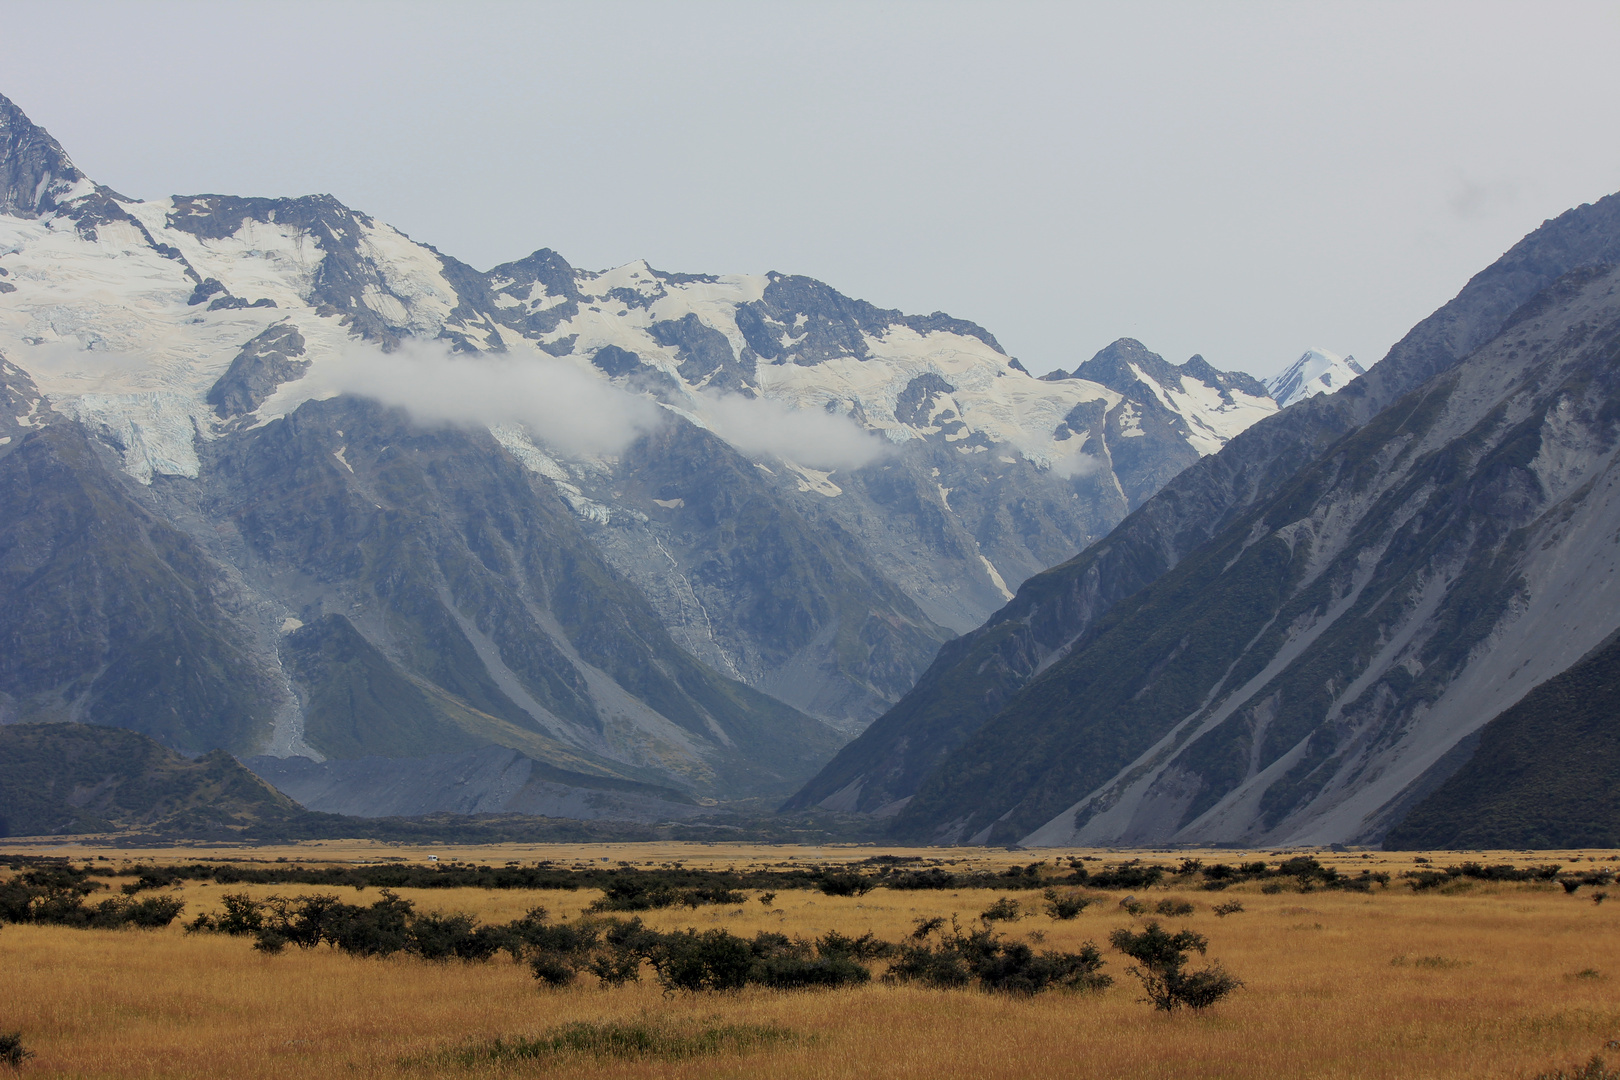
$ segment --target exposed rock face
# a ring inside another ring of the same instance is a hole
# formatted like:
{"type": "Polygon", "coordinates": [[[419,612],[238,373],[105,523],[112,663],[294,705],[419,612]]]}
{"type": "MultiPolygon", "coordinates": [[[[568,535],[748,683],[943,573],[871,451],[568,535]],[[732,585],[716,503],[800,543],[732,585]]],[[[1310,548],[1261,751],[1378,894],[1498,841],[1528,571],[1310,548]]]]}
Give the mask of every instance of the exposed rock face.
{"type": "Polygon", "coordinates": [[[305,352],[305,341],[294,325],[279,324],[269,328],[245,344],[225,373],[209,390],[206,399],[221,419],[228,420],[257,410],[281,384],[299,379],[309,367],[309,361],[302,358],[305,352]]]}
{"type": "MultiPolygon", "coordinates": [[[[1620,196],[1611,196],[1551,220],[1470,281],[1454,300],[1413,329],[1380,363],[1342,392],[1310,398],[1246,429],[1219,452],[1198,461],[1133,512],[1114,532],[1067,562],[1026,581],[1015,598],[978,630],[946,645],[912,692],[850,745],[788,805],[824,805],[870,812],[895,812],[917,793],[923,783],[1014,699],[1031,680],[1084,644],[1120,602],[1147,588],[1267,499],[1287,489],[1335,443],[1499,333],[1516,310],[1569,271],[1620,260],[1620,196]]],[[[930,835],[931,825],[915,824],[917,835],[930,835]]]]}
{"type": "Polygon", "coordinates": [[[31,218],[56,211],[66,197],[80,186],[88,186],[85,178],[53,137],[36,125],[12,102],[0,97],[0,213],[31,218]]]}

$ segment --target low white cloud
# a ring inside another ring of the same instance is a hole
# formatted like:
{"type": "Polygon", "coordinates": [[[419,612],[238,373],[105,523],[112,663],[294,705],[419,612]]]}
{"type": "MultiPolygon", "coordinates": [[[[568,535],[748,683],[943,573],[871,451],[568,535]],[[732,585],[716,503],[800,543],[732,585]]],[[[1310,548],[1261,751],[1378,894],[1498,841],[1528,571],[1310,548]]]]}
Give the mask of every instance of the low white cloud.
{"type": "Polygon", "coordinates": [[[856,469],[889,454],[888,444],[847,416],[818,409],[795,409],[767,399],[757,399],[734,395],[704,395],[700,418],[722,438],[743,453],[753,456],[773,456],[818,469],[856,469]]]}
{"type": "Polygon", "coordinates": [[[546,357],[453,353],[438,345],[407,343],[392,352],[360,347],[317,365],[299,386],[299,397],[323,397],[347,392],[406,409],[418,421],[492,426],[521,424],[538,440],[569,454],[608,455],[619,453],[636,438],[663,423],[662,413],[652,402],[615,387],[565,360],[546,357]]]}
{"type": "Polygon", "coordinates": [[[1104,464],[1101,458],[1077,451],[1064,457],[1054,459],[1049,470],[1054,474],[1064,479],[1089,476],[1100,470],[1104,464]]]}

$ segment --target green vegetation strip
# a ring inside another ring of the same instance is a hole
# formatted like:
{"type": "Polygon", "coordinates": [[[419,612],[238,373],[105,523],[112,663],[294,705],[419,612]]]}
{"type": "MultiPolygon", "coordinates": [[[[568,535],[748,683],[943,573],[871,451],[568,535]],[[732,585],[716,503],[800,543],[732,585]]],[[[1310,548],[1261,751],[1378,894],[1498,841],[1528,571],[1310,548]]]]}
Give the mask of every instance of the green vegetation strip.
{"type": "Polygon", "coordinates": [[[685,1027],[656,1019],[637,1022],[573,1022],[534,1037],[499,1038],[433,1054],[428,1063],[469,1067],[563,1060],[580,1057],[674,1060],[730,1053],[738,1054],[799,1040],[792,1030],[774,1025],[720,1023],[712,1019],[685,1027]]]}

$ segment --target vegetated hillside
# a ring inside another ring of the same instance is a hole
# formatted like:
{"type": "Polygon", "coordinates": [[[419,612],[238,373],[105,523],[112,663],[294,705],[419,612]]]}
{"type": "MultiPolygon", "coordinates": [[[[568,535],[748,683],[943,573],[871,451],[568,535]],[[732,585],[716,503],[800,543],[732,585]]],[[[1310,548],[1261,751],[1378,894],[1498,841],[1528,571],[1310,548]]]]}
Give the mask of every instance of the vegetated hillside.
{"type": "Polygon", "coordinates": [[[1334,444],[1406,394],[1495,337],[1518,308],[1571,270],[1620,261],[1620,196],[1610,196],[1545,223],[1467,284],[1458,296],[1410,331],[1383,360],[1340,392],[1310,397],[1244,430],[1217,453],[1196,462],[1139,507],[1111,533],[1070,560],[1028,580],[1009,603],[979,629],[947,644],[910,694],[851,743],[787,805],[880,813],[896,813],[935,769],[997,714],[1029,681],[1085,641],[1115,605],[1153,583],[1253,507],[1287,487],[1334,444]]]}
{"type": "MultiPolygon", "coordinates": [[[[858,301],[812,279],[777,273],[723,276],[666,273],[638,263],[603,272],[582,271],[548,249],[480,272],[326,196],[275,199],[204,195],[133,201],[85,177],[51,136],[0,97],[0,352],[22,391],[0,401],[0,450],[40,422],[71,419],[116,451],[117,466],[139,485],[163,492],[206,486],[228,446],[342,387],[347,360],[389,349],[401,365],[428,352],[503,358],[516,385],[537,371],[596,387],[600,431],[624,427],[626,409],[649,427],[630,447],[581,448],[559,431],[580,420],[522,422],[503,399],[489,430],[505,451],[555,489],[591,546],[641,592],[670,639],[699,662],[852,734],[909,689],[944,639],[978,624],[1023,580],[1104,533],[1166,477],[1276,407],[1256,381],[1203,365],[1136,364],[1098,382],[1088,376],[1035,380],[983,327],[939,313],[915,316],[858,301]]],[[[279,639],[271,634],[254,655],[280,681],[279,639]]],[[[287,605],[274,594],[244,600],[250,606],[287,605]]],[[[202,533],[229,526],[193,515],[202,533]]]]}
{"type": "Polygon", "coordinates": [[[134,730],[61,722],[0,725],[0,837],[117,833],[116,841],[220,840],[238,842],[279,842],[314,839],[374,839],[409,843],[450,842],[466,844],[740,839],[769,842],[856,838],[857,832],[745,817],[695,805],[679,792],[607,777],[569,773],[498,748],[422,760],[376,759],[314,763],[302,758],[257,760],[278,782],[320,804],[365,807],[368,817],[308,810],[222,750],[189,759],[134,730]],[[368,796],[391,816],[377,817],[366,803],[368,796]],[[459,788],[469,800],[456,806],[450,793],[459,788]]]}
{"type": "Polygon", "coordinates": [[[87,725],[59,723],[0,725],[0,836],[62,835],[135,829],[159,833],[224,836],[241,827],[288,823],[305,815],[303,809],[241,766],[224,750],[191,760],[135,732],[87,725]]]}
{"type": "Polygon", "coordinates": [[[1120,603],[928,777],[896,822],[902,835],[983,842],[1142,844],[1162,842],[1322,843],[1376,841],[1403,811],[1427,772],[1490,717],[1569,665],[1620,625],[1620,609],[1605,598],[1620,563],[1620,462],[1620,271],[1613,266],[1574,270],[1522,306],[1489,343],[1395,402],[1142,591],[1120,603]]]}
{"type": "Polygon", "coordinates": [[[1589,656],[1539,686],[1482,728],[1467,762],[1411,810],[1383,839],[1386,850],[1584,847],[1620,848],[1620,637],[1612,637],[1589,656]]]}
{"type": "Polygon", "coordinates": [[[304,757],[255,756],[243,762],[250,770],[309,810],[363,817],[419,817],[436,814],[517,814],[540,817],[650,822],[679,821],[714,813],[677,790],[612,777],[562,770],[502,746],[492,745],[462,753],[406,758],[371,757],[314,762],[304,757]]]}

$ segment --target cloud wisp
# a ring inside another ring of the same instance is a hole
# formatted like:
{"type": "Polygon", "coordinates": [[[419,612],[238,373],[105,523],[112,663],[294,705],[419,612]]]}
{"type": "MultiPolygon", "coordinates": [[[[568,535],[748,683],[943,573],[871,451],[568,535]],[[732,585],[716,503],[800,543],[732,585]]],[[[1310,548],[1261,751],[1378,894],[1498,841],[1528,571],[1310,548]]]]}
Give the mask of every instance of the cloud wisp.
{"type": "Polygon", "coordinates": [[[821,469],[857,469],[891,453],[889,445],[845,415],[817,409],[793,409],[779,402],[733,395],[702,395],[701,419],[722,438],[743,453],[752,456],[774,456],[805,466],[821,469]]]}
{"type": "Polygon", "coordinates": [[[564,361],[522,356],[453,353],[438,345],[407,343],[391,352],[359,347],[316,366],[299,386],[299,397],[325,397],[347,392],[406,409],[416,421],[488,426],[521,424],[536,438],[568,454],[609,456],[622,452],[632,441],[666,421],[654,403],[615,387],[564,361]]]}
{"type": "MultiPolygon", "coordinates": [[[[616,386],[564,360],[526,356],[454,353],[440,345],[408,342],[392,352],[358,346],[316,365],[303,380],[286,388],[296,400],[350,393],[406,409],[418,422],[523,426],[534,438],[566,454],[613,456],[670,418],[651,400],[616,386]]],[[[703,392],[690,413],[744,455],[780,457],[816,469],[854,469],[870,463],[891,452],[887,444],[846,416],[817,409],[794,409],[775,401],[703,392]]]]}

